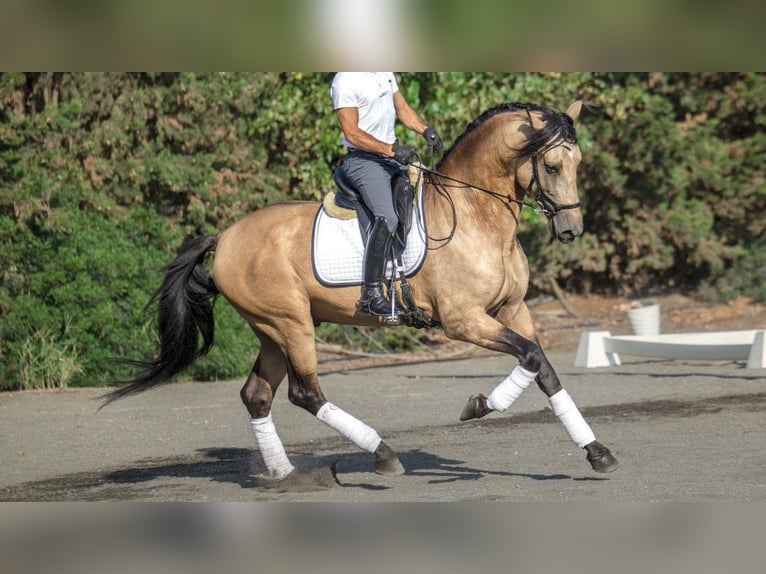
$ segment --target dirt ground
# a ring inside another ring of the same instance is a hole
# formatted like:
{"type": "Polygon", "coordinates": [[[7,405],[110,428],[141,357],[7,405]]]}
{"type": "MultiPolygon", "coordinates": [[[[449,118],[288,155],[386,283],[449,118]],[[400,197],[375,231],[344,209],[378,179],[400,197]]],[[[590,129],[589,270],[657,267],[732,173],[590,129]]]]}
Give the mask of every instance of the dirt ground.
{"type": "MultiPolygon", "coordinates": [[[[372,458],[304,412],[290,405],[282,388],[272,409],[278,430],[297,471],[284,482],[272,484],[257,477],[264,470],[238,392],[242,381],[173,384],[121,401],[99,411],[97,399],[104,389],[0,393],[0,501],[336,501],[754,501],[766,499],[766,452],[762,438],[766,408],[766,377],[763,369],[745,369],[743,363],[623,359],[623,365],[596,369],[573,368],[574,352],[582,330],[608,330],[617,335],[630,333],[622,308],[628,301],[573,297],[566,300],[571,314],[558,300],[538,301],[531,307],[543,343],[555,368],[600,440],[612,449],[623,468],[609,475],[595,474],[550,411],[544,395],[531,387],[508,412],[462,423],[457,418],[470,393],[489,393],[513,368],[514,359],[450,344],[407,356],[357,357],[322,355],[321,384],[329,399],[374,427],[398,454],[408,473],[398,478],[374,474],[372,458]]],[[[660,297],[663,333],[766,328],[766,309],[741,300],[723,307],[710,306],[679,296],[660,297]]]]}

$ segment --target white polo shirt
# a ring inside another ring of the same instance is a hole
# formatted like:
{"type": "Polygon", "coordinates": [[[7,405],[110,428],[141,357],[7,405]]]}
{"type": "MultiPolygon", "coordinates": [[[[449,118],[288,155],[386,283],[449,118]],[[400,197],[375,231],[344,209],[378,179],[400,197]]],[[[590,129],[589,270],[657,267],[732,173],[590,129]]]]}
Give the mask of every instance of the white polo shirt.
{"type": "MultiPolygon", "coordinates": [[[[357,108],[359,116],[358,127],[382,142],[392,144],[395,140],[395,133],[396,113],[393,96],[398,90],[397,82],[393,72],[338,72],[334,78],[330,89],[334,109],[353,107],[357,108]]],[[[353,147],[344,136],[342,142],[345,147],[353,147]]]]}

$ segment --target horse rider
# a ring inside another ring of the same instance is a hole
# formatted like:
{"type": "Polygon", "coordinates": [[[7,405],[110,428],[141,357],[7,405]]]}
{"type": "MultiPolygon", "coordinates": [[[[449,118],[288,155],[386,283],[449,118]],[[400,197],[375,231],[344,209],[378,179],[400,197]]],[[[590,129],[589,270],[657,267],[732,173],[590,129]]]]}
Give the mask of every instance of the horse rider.
{"type": "Polygon", "coordinates": [[[393,178],[415,159],[416,153],[412,147],[397,144],[394,126],[397,119],[409,129],[422,135],[435,152],[444,149],[441,138],[406,101],[399,89],[393,72],[339,72],[334,76],[331,86],[331,97],[343,134],[342,144],[349,150],[342,164],[348,179],[359,192],[364,203],[372,214],[373,220],[364,254],[362,294],[358,306],[361,313],[378,316],[392,316],[392,304],[385,296],[382,286],[392,239],[398,225],[398,218],[395,211],[391,184],[393,178]]]}

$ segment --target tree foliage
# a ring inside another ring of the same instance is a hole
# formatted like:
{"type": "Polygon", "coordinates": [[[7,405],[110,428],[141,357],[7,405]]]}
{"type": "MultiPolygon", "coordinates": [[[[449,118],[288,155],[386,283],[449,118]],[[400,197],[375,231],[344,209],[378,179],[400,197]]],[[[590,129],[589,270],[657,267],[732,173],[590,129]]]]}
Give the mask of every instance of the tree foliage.
{"type": "MultiPolygon", "coordinates": [[[[332,187],[331,173],[341,156],[339,128],[328,97],[331,73],[1,73],[0,88],[0,388],[19,388],[32,355],[76,357],[78,364],[65,363],[69,385],[104,384],[120,376],[110,357],[151,355],[155,346],[153,318],[142,313],[167,264],[185,235],[216,232],[263,205],[286,199],[318,199],[332,187]]],[[[544,220],[531,211],[525,212],[521,238],[530,257],[533,289],[546,290],[552,277],[572,291],[632,294],[673,288],[723,298],[745,295],[765,301],[763,269],[766,188],[761,160],[766,150],[766,75],[759,73],[570,73],[524,74],[428,72],[398,75],[405,98],[451,143],[485,109],[506,101],[526,101],[563,109],[577,97],[589,104],[577,127],[584,158],[579,176],[587,233],[568,247],[550,242],[544,220]]],[[[203,379],[243,376],[256,356],[255,338],[227,305],[217,309],[217,346],[191,375],[203,379]]],[[[422,139],[398,126],[399,140],[425,151],[422,139]]]]}

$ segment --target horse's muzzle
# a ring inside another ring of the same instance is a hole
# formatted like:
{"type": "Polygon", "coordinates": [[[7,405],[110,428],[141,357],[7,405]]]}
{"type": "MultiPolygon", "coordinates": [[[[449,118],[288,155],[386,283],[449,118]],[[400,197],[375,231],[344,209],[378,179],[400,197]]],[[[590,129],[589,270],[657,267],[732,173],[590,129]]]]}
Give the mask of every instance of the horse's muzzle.
{"type": "Polygon", "coordinates": [[[570,213],[561,212],[549,220],[549,228],[552,236],[565,245],[571,242],[583,232],[583,225],[581,217],[572,217],[570,213]]]}

